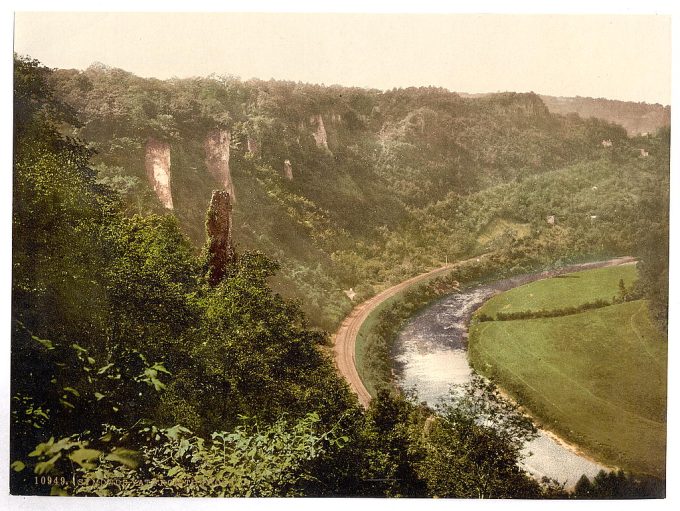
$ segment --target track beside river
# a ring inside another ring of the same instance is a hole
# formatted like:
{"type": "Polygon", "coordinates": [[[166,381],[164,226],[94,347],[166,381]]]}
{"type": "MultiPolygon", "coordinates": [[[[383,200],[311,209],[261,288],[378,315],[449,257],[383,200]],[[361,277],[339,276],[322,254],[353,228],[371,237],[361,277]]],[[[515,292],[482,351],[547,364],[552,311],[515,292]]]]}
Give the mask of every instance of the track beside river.
{"type": "MultiPolygon", "coordinates": [[[[460,293],[452,294],[428,307],[409,321],[397,340],[395,360],[399,377],[398,384],[405,388],[415,387],[420,398],[430,404],[447,395],[451,385],[467,382],[471,371],[467,359],[467,327],[474,311],[493,295],[533,281],[573,272],[616,265],[634,263],[634,258],[625,257],[598,262],[577,264],[539,273],[523,275],[500,280],[460,293]]],[[[343,322],[334,337],[334,358],[340,374],[345,378],[363,406],[369,406],[371,397],[356,368],[356,341],[360,328],[372,312],[386,300],[411,286],[427,279],[442,275],[458,266],[478,258],[468,260],[444,266],[412,278],[393,286],[355,307],[343,322]]],[[[539,478],[545,476],[554,478],[572,487],[582,473],[592,476],[605,467],[581,455],[575,447],[567,444],[547,431],[540,431],[539,437],[528,444],[525,449],[526,458],[523,464],[527,470],[539,478]]]]}
{"type": "Polygon", "coordinates": [[[357,336],[362,325],[373,311],[380,306],[383,302],[411,286],[428,279],[439,276],[461,265],[482,259],[487,255],[481,255],[476,257],[443,266],[411,278],[385,290],[368,300],[356,306],[345,319],[335,334],[333,342],[334,346],[334,359],[339,372],[349,384],[351,389],[356,393],[361,404],[366,408],[370,402],[371,396],[360,377],[356,367],[356,344],[357,336]]]}

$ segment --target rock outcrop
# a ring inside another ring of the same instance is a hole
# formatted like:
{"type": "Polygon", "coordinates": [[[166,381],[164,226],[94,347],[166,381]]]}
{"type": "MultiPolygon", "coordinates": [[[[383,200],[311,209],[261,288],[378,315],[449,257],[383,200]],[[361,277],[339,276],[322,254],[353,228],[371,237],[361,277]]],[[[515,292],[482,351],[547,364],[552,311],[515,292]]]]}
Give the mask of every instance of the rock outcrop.
{"type": "Polygon", "coordinates": [[[316,126],[316,130],[313,134],[317,147],[322,147],[328,150],[327,135],[321,114],[316,114],[318,115],[310,117],[310,125],[316,126]]]}
{"type": "Polygon", "coordinates": [[[253,155],[257,155],[259,148],[257,141],[253,138],[249,137],[247,139],[247,152],[253,155]]]}
{"type": "Polygon", "coordinates": [[[283,176],[289,180],[293,180],[293,176],[292,165],[290,161],[291,160],[286,159],[284,162],[283,171],[283,176]]]}
{"type": "Polygon", "coordinates": [[[207,278],[210,285],[215,286],[224,279],[229,265],[235,261],[235,254],[232,242],[231,219],[232,205],[229,193],[223,190],[214,190],[211,199],[207,214],[206,227],[208,242],[207,264],[208,268],[207,278]]]}
{"type": "Polygon", "coordinates": [[[170,145],[166,142],[151,138],[147,141],[145,155],[145,167],[148,180],[158,198],[166,209],[173,209],[173,203],[171,191],[171,170],[170,145]]]}
{"type": "Polygon", "coordinates": [[[229,165],[231,136],[230,132],[226,130],[214,130],[208,134],[204,144],[205,154],[205,163],[208,170],[219,184],[229,195],[232,202],[236,201],[235,191],[232,179],[230,173],[230,169],[229,165]]]}

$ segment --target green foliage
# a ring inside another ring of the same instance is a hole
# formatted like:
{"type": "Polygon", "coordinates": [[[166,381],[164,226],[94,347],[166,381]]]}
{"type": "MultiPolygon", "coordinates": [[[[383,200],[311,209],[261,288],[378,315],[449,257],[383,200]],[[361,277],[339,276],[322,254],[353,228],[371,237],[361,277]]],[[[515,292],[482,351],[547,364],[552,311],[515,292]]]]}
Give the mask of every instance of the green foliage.
{"type": "MultiPolygon", "coordinates": [[[[546,310],[547,309],[519,311],[521,312],[498,312],[494,320],[501,321],[508,321],[526,319],[547,318],[558,317],[580,313],[589,310],[598,309],[612,305],[612,303],[604,300],[600,300],[592,302],[587,302],[575,307],[570,307],[546,310]]],[[[480,321],[491,321],[494,319],[483,313],[480,316],[480,321]]]]}
{"type": "MultiPolygon", "coordinates": [[[[668,141],[663,134],[647,139],[648,159],[635,157],[619,128],[597,121],[550,115],[536,95],[496,95],[482,99],[463,98],[436,88],[379,91],[268,81],[242,82],[229,77],[164,81],[142,79],[98,64],[83,72],[47,69],[31,59],[15,57],[13,204],[11,492],[35,493],[34,476],[53,478],[44,492],[125,495],[212,495],[549,496],[516,467],[517,451],[513,421],[478,424],[472,415],[490,412],[458,403],[436,416],[384,391],[365,415],[329,360],[327,336],[307,323],[332,329],[352,306],[341,290],[354,286],[364,298],[383,287],[452,258],[494,247],[495,254],[415,290],[383,314],[368,358],[383,384],[389,382],[389,345],[399,323],[425,304],[463,283],[614,251],[640,251],[642,288],[663,311],[664,290],[653,289],[668,263],[661,251],[645,253],[645,246],[663,249],[668,223],[653,198],[667,186],[668,141]],[[196,248],[204,242],[203,221],[211,190],[220,184],[206,171],[203,141],[215,127],[232,131],[231,168],[238,196],[233,221],[240,256],[219,285],[208,287],[196,248]],[[168,215],[145,182],[144,147],[149,137],[172,144],[173,215],[168,215]],[[311,117],[323,115],[330,150],[315,146],[311,117]],[[278,170],[286,158],[293,162],[294,181],[284,180],[278,170]],[[616,139],[617,149],[602,154],[599,139],[616,139]],[[260,146],[256,153],[245,153],[249,136],[260,146]],[[493,225],[523,225],[522,229],[487,229],[493,225]],[[556,226],[543,224],[550,213],[559,218],[556,226]],[[112,487],[102,482],[101,475],[118,478],[112,487]],[[74,468],[83,480],[69,487],[74,468]],[[243,426],[240,414],[258,418],[243,426]]],[[[499,408],[494,417],[513,413],[499,408]]]]}
{"type": "Polygon", "coordinates": [[[401,497],[421,497],[426,495],[424,482],[415,471],[415,464],[421,457],[414,442],[423,424],[424,413],[399,396],[393,396],[389,391],[382,389],[372,402],[368,411],[366,425],[362,432],[362,441],[365,451],[365,464],[361,469],[363,484],[362,494],[376,496],[401,497]]]}
{"type": "Polygon", "coordinates": [[[601,470],[591,481],[584,475],[579,479],[574,490],[572,498],[579,499],[626,499],[665,498],[665,482],[657,479],[633,477],[619,470],[607,473],[601,470]]]}
{"type": "Polygon", "coordinates": [[[210,291],[205,290],[198,302],[202,314],[191,337],[189,356],[194,365],[181,364],[182,369],[176,375],[161,414],[170,422],[179,422],[183,417],[177,415],[177,399],[192,408],[201,419],[201,424],[192,423],[192,427],[205,432],[231,423],[236,414],[241,413],[271,420],[287,412],[298,418],[310,409],[318,409],[324,419],[337,416],[350,402],[346,388],[340,383],[331,363],[320,349],[326,342],[325,334],[309,330],[298,306],[271,293],[265,283],[277,266],[260,253],[245,253],[240,256],[226,279],[210,291]]]}
{"type": "Polygon", "coordinates": [[[422,448],[425,454],[418,466],[419,475],[427,481],[428,492],[431,496],[454,498],[536,498],[541,495],[541,487],[516,464],[520,458],[520,450],[525,441],[535,437],[536,430],[530,420],[520,412],[517,407],[501,396],[495,386],[475,375],[468,385],[452,389],[451,398],[438,406],[438,415],[428,424],[422,439],[422,448]]]}
{"type": "Polygon", "coordinates": [[[649,150],[657,155],[655,164],[651,168],[654,172],[653,185],[640,193],[639,209],[640,221],[638,226],[636,250],[640,255],[638,290],[650,301],[650,312],[661,329],[666,330],[668,322],[669,244],[670,180],[670,129],[660,130],[659,135],[650,140],[649,150]]]}
{"type": "Polygon", "coordinates": [[[208,440],[194,435],[186,428],[178,426],[164,429],[147,428],[141,432],[149,435],[148,442],[134,458],[117,448],[105,456],[95,450],[77,451],[71,457],[99,458],[97,464],[80,464],[76,471],[78,484],[66,488],[75,495],[120,496],[260,497],[299,496],[304,481],[315,478],[308,470],[310,463],[321,455],[332,445],[341,445],[347,440],[339,436],[332,430],[321,433],[319,416],[312,413],[293,423],[282,419],[267,427],[260,428],[251,420],[229,432],[214,432],[208,440]]]}
{"type": "Polygon", "coordinates": [[[103,274],[106,280],[108,301],[112,315],[110,341],[114,345],[123,342],[157,358],[173,356],[183,357],[187,348],[182,345],[199,316],[195,296],[199,281],[199,265],[188,242],[181,233],[176,220],[169,216],[162,217],[151,215],[143,217],[136,215],[107,226],[105,234],[108,247],[103,274]]]}
{"type": "Polygon", "coordinates": [[[534,435],[535,430],[531,422],[512,405],[502,398],[494,386],[477,376],[469,385],[454,390],[449,398],[438,407],[435,413],[382,389],[371,403],[362,436],[359,440],[364,450],[365,460],[356,467],[361,477],[360,494],[378,496],[424,496],[466,498],[531,498],[548,497],[557,491],[553,483],[542,485],[530,478],[518,465],[519,451],[524,441],[534,435]]]}
{"type": "Polygon", "coordinates": [[[346,494],[377,497],[424,497],[429,496],[452,497],[515,497],[534,498],[564,495],[553,483],[540,484],[529,477],[517,464],[522,440],[532,435],[533,425],[513,407],[500,399],[493,387],[477,378],[470,386],[454,394],[435,412],[421,405],[415,405],[411,399],[382,389],[372,401],[363,421],[355,426],[341,457],[336,458],[333,468],[338,471],[351,470],[342,479],[346,494]],[[484,420],[478,421],[476,413],[484,414],[484,420]]]}
{"type": "MultiPolygon", "coordinates": [[[[205,167],[204,139],[211,129],[219,128],[231,131],[230,167],[238,198],[234,211],[234,238],[243,250],[262,250],[281,261],[282,274],[272,284],[285,296],[300,299],[312,325],[333,330],[350,307],[341,289],[362,287],[370,295],[384,285],[438,265],[447,254],[450,259],[511,243],[533,231],[531,238],[547,237],[535,229],[547,213],[562,216],[561,211],[545,212],[547,200],[559,202],[580,178],[567,171],[558,183],[540,183],[541,177],[567,165],[613,157],[628,161],[629,142],[622,128],[597,120],[551,114],[537,95],[505,93],[472,98],[433,87],[398,89],[385,92],[335,86],[326,87],[301,83],[251,80],[244,83],[228,76],[164,81],[142,79],[118,69],[95,65],[83,72],[59,70],[48,76],[58,98],[76,108],[85,123],[76,132],[93,144],[100,181],[123,191],[128,211],[143,212],[159,211],[160,203],[135,183],[145,181],[143,146],[149,137],[171,142],[174,213],[195,246],[203,245],[203,212],[217,183],[205,167]],[[518,214],[524,227],[504,240],[496,236],[479,246],[476,241],[483,228],[496,218],[513,221],[518,214]],[[317,147],[313,138],[319,114],[323,119],[329,147],[317,147]],[[494,216],[498,200],[511,189],[510,198],[504,202],[510,214],[494,216]],[[284,160],[293,162],[293,182],[280,176],[284,160]],[[602,150],[601,139],[611,139],[616,145],[611,155],[602,150]],[[462,206],[456,213],[442,210],[455,200],[462,206]],[[257,143],[257,152],[246,152],[248,139],[257,143]],[[496,192],[467,200],[491,186],[496,192]]],[[[557,241],[553,252],[598,253],[608,250],[629,250],[630,245],[601,239],[613,225],[603,218],[586,236],[570,230],[557,241]]],[[[577,208],[579,229],[589,215],[600,213],[600,198],[596,207],[577,208]]],[[[608,171],[616,175],[618,162],[608,171]]]]}
{"type": "MultiPolygon", "coordinates": [[[[163,425],[185,423],[202,432],[233,427],[239,414],[257,415],[263,424],[272,423],[285,411],[296,421],[317,408],[323,425],[332,423],[353,404],[348,391],[321,350],[326,336],[308,329],[298,306],[272,293],[267,283],[278,267],[259,253],[243,254],[225,282],[211,290],[204,281],[200,262],[174,216],[154,214],[123,216],[120,199],[88,167],[89,152],[80,143],[59,134],[55,127],[67,121],[52,104],[45,80],[49,73],[35,62],[18,59],[17,109],[28,113],[17,118],[19,138],[14,162],[12,388],[12,457],[15,469],[31,466],[27,455],[50,438],[71,438],[83,431],[103,434],[104,424],[126,429],[142,421],[163,425]]],[[[12,490],[15,494],[35,491],[25,470],[13,471],[12,490]]],[[[40,473],[60,472],[56,453],[41,461],[40,473]]],[[[107,167],[111,179],[118,175],[107,167]]],[[[77,457],[85,464],[90,458],[77,457]]]]}
{"type": "MultiPolygon", "coordinates": [[[[116,354],[105,364],[91,356],[88,350],[73,342],[71,346],[36,338],[21,324],[16,324],[13,334],[12,370],[26,370],[22,378],[13,378],[11,411],[12,419],[12,456],[16,461],[30,465],[29,460],[23,457],[37,444],[44,443],[44,439],[50,436],[58,436],[73,431],[98,430],[103,422],[111,422],[129,425],[149,414],[158,403],[159,392],[165,387],[171,375],[161,362],[149,363],[141,353],[127,348],[116,354]]],[[[47,465],[41,465],[40,469],[36,468],[36,473],[48,473],[47,465]]],[[[22,479],[27,485],[26,473],[22,479]]],[[[50,451],[55,456],[59,453],[50,451]]]]}
{"type": "Polygon", "coordinates": [[[427,481],[428,493],[433,496],[445,498],[536,498],[539,493],[534,482],[516,466],[517,458],[506,448],[502,438],[491,430],[478,427],[471,422],[455,427],[441,419],[433,422],[426,438],[424,460],[419,467],[420,473],[427,481]]]}

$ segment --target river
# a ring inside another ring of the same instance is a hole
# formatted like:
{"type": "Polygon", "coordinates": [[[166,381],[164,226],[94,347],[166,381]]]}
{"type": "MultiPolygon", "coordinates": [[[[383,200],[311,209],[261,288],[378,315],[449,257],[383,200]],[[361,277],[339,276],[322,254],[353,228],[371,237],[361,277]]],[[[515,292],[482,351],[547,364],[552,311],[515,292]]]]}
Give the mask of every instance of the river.
{"type": "MultiPolygon", "coordinates": [[[[605,261],[567,266],[557,270],[508,278],[450,295],[432,304],[411,318],[399,334],[395,346],[394,358],[398,385],[405,389],[415,389],[419,399],[433,405],[448,395],[451,385],[468,383],[471,371],[467,356],[467,337],[468,325],[473,312],[494,295],[526,283],[570,272],[633,262],[629,257],[605,261]]],[[[566,445],[547,432],[539,429],[538,437],[526,444],[523,450],[525,457],[522,464],[525,469],[539,479],[546,476],[565,483],[567,488],[573,487],[582,474],[592,477],[605,467],[576,453],[575,449],[566,445]]]]}

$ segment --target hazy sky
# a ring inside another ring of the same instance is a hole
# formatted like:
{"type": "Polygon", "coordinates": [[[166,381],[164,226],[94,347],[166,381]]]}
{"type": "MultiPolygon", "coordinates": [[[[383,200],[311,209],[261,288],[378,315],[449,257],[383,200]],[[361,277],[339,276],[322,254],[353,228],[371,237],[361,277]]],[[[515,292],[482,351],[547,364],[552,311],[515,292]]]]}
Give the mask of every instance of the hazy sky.
{"type": "Polygon", "coordinates": [[[15,24],[15,51],[38,59],[48,66],[84,69],[95,60],[142,75],[163,78],[227,73],[243,78],[282,79],[317,83],[367,86],[382,89],[407,86],[434,85],[461,92],[530,91],[551,95],[600,97],[671,104],[670,16],[632,15],[541,15],[341,14],[87,13],[17,13],[15,24]]]}

